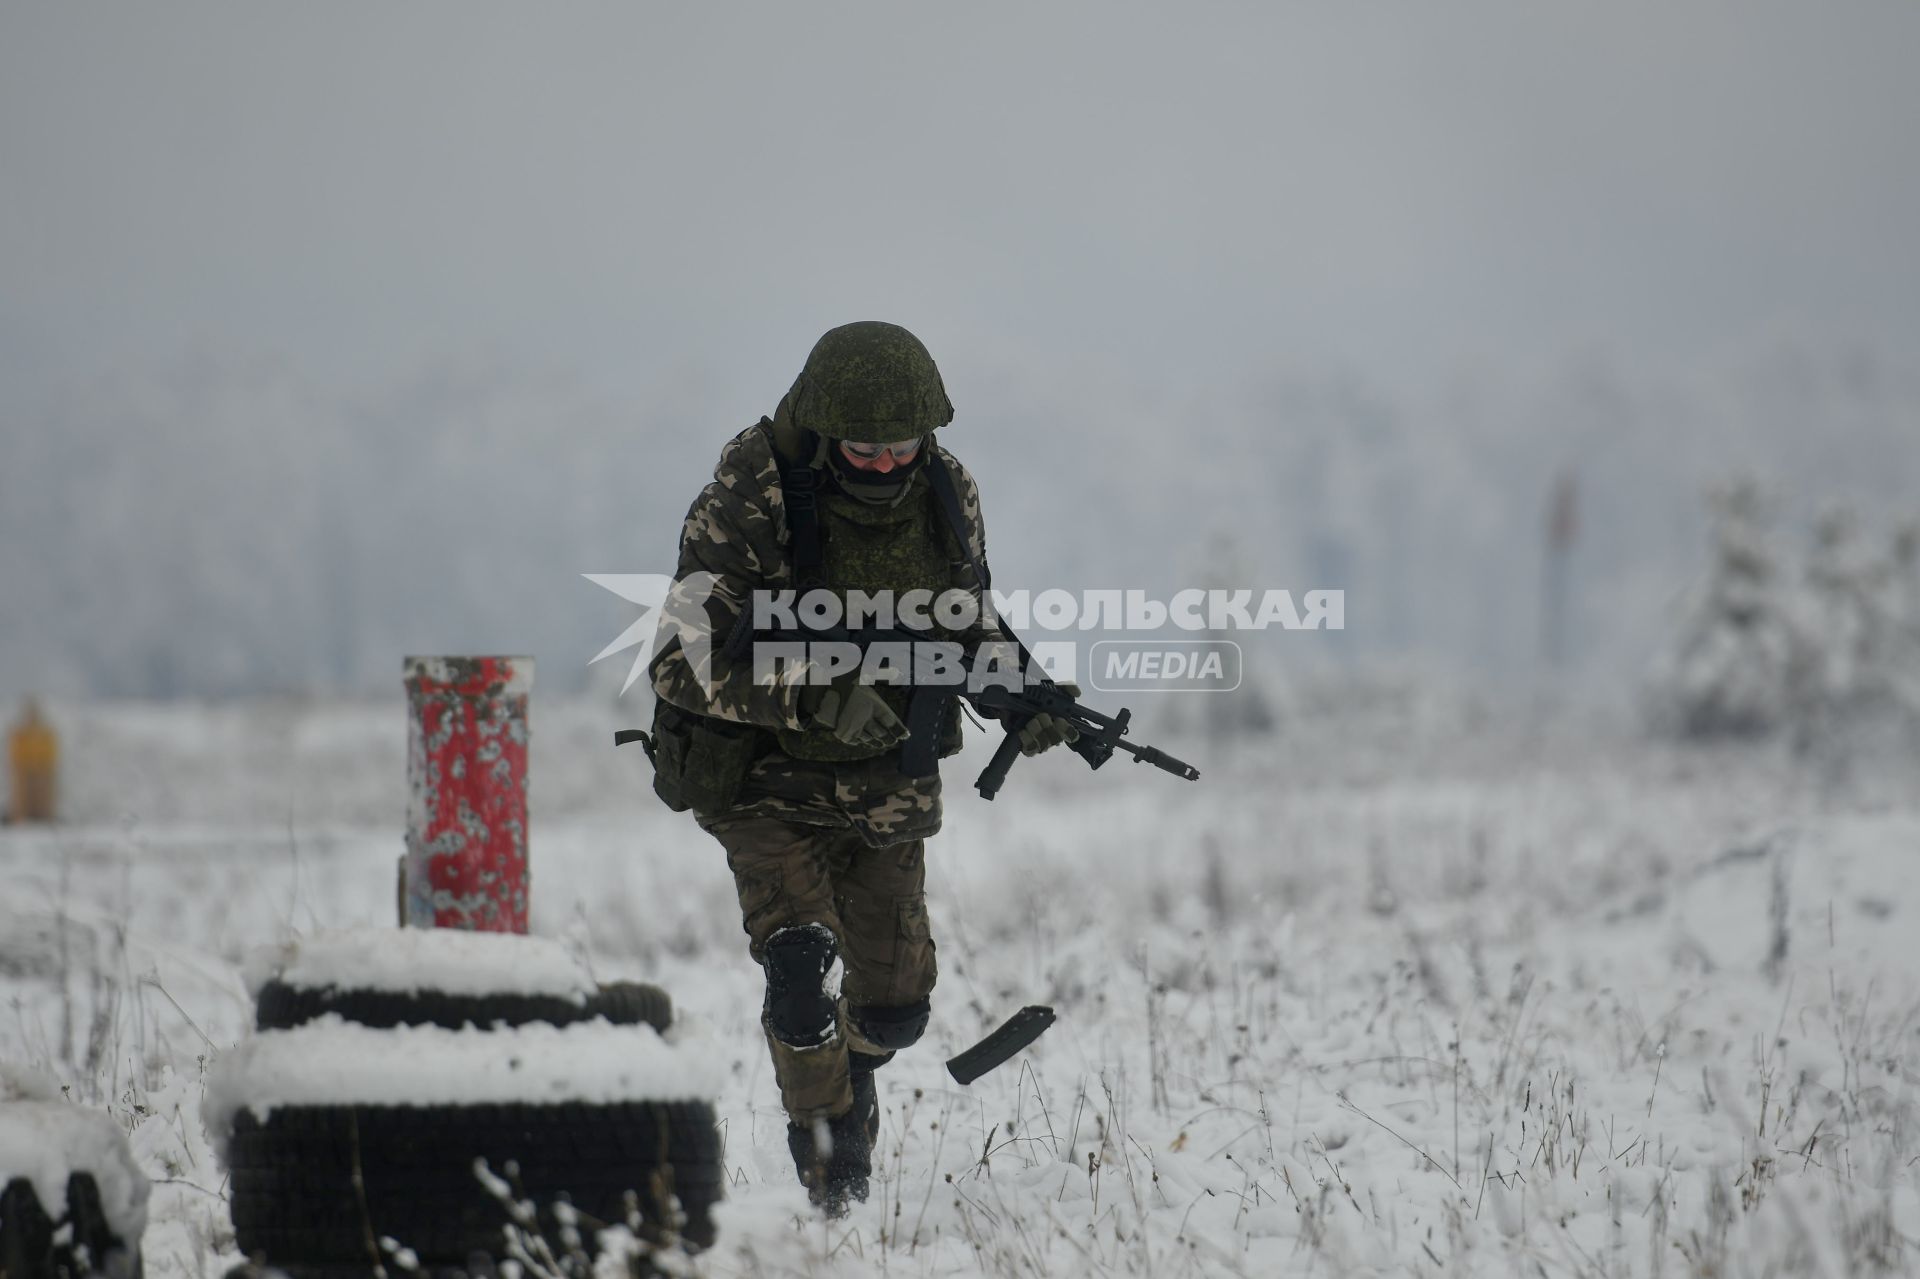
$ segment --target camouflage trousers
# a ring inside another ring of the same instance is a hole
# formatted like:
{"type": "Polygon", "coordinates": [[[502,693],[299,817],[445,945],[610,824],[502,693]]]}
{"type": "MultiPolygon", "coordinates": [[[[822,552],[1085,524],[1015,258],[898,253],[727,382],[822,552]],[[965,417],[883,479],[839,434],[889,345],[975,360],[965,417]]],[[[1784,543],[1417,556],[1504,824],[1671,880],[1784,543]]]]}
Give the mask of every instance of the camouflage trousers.
{"type": "Polygon", "coordinates": [[[758,815],[730,815],[701,822],[727,850],[753,958],[764,965],[766,940],[784,927],[823,924],[838,940],[843,972],[837,1017],[838,1033],[821,1047],[797,1049],[766,1035],[783,1104],[793,1120],[802,1122],[844,1114],[853,1102],[848,1070],[848,1051],[885,1056],[888,1050],[867,1040],[848,1008],[890,1010],[926,1001],[936,980],[935,946],[930,934],[924,894],[924,841],[916,838],[876,848],[853,826],[823,826],[758,815]]]}

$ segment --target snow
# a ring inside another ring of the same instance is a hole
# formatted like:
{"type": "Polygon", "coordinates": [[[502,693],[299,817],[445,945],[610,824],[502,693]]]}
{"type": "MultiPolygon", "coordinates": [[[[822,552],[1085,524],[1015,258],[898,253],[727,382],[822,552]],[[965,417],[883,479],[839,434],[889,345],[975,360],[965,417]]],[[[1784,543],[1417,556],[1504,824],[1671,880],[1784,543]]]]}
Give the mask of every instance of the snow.
{"type": "Polygon", "coordinates": [[[296,1028],[258,1033],[220,1056],[210,1073],[202,1117],[216,1139],[230,1132],[235,1115],[244,1109],[264,1121],[280,1106],[401,1105],[459,1105],[516,1102],[543,1104],[708,1099],[718,1086],[697,1035],[675,1034],[670,1042],[649,1026],[614,1026],[601,1019],[562,1027],[540,1024],[490,1030],[452,1030],[431,1026],[374,1029],[349,1023],[334,1013],[296,1028]]]}
{"type": "MultiPolygon", "coordinates": [[[[74,1173],[91,1173],[99,1191],[103,1210],[113,1234],[124,1240],[138,1239],[146,1229],[150,1182],[131,1157],[126,1137],[108,1114],[60,1100],[0,1098],[0,1186],[17,1178],[30,1180],[43,1210],[56,1220],[63,1215],[69,1179],[74,1173]]],[[[0,1078],[8,1074],[11,1068],[0,1068],[0,1078]]]]}
{"type": "MultiPolygon", "coordinates": [[[[1233,754],[1140,730],[1203,770],[1196,784],[1116,765],[1093,773],[1062,753],[1022,762],[993,804],[970,794],[979,750],[948,763],[947,828],[928,844],[929,906],[942,969],[927,1037],[879,1073],[882,1131],[871,1202],[829,1225],[806,1209],[758,1021],[762,994],[722,851],[689,820],[656,805],[634,758],[624,784],[535,806],[533,929],[606,977],[658,982],[693,1026],[656,1050],[685,1056],[721,1122],[729,1186],[716,1247],[691,1262],[695,1274],[788,1276],[1564,1274],[1913,1272],[1920,1256],[1920,768],[1892,757],[1835,792],[1774,747],[1681,748],[1582,718],[1543,721],[1434,696],[1366,701],[1301,690],[1280,737],[1233,754]],[[1060,1019],[1028,1052],[964,1089],[941,1066],[1025,1003],[1052,1004],[1060,1019]]],[[[235,1261],[220,1169],[199,1112],[232,1113],[225,1078],[258,1049],[241,959],[256,948],[363,926],[390,943],[401,753],[353,749],[354,733],[392,734],[400,714],[324,707],[312,755],[262,762],[273,776],[301,775],[343,815],[260,822],[261,784],[225,742],[240,710],[142,709],[155,743],[136,789],[162,816],[0,832],[8,944],[0,949],[0,1059],[28,1063],[128,1131],[134,1159],[155,1183],[145,1250],[151,1279],[218,1274],[235,1261]],[[194,747],[179,763],[163,749],[166,714],[194,747]]],[[[560,705],[534,715],[579,726],[571,745],[536,737],[535,776],[589,777],[637,711],[560,705]]]]}
{"type": "Polygon", "coordinates": [[[137,1238],[145,1229],[150,1184],[131,1156],[125,1136],[107,1114],[64,1101],[58,1082],[46,1071],[0,1058],[0,1186],[22,1176],[32,1182],[42,1208],[56,1220],[62,1215],[69,1178],[78,1171],[93,1174],[110,1227],[122,1239],[137,1238]]]}
{"type": "Polygon", "coordinates": [[[51,1101],[60,1099],[60,1087],[52,1076],[43,1071],[18,1063],[0,1059],[0,1104],[22,1101],[51,1101]]]}
{"type": "Polygon", "coordinates": [[[302,990],[348,989],[396,992],[438,991],[457,995],[508,994],[560,997],[583,1003],[597,989],[590,973],[561,942],[548,938],[455,930],[387,927],[323,930],[254,952],[245,970],[249,989],[256,992],[272,978],[302,990]]]}

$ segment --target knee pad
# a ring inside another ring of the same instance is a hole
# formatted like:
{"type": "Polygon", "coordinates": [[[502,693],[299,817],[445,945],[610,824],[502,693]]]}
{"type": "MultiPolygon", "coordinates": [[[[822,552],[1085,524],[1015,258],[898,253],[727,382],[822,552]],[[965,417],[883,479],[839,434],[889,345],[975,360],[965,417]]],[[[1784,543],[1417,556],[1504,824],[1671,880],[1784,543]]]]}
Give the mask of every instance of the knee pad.
{"type": "Polygon", "coordinates": [[[825,979],[837,955],[837,942],[831,930],[818,923],[782,928],[770,936],[764,947],[767,988],[764,1011],[767,1028],[776,1040],[793,1049],[818,1048],[832,1041],[836,1032],[836,1001],[827,993],[825,979]]]}
{"type": "Polygon", "coordinates": [[[920,1039],[930,1019],[930,1000],[924,999],[912,1004],[895,1006],[868,1005],[848,1007],[847,1014],[860,1036],[875,1047],[891,1053],[911,1046],[920,1039]]]}

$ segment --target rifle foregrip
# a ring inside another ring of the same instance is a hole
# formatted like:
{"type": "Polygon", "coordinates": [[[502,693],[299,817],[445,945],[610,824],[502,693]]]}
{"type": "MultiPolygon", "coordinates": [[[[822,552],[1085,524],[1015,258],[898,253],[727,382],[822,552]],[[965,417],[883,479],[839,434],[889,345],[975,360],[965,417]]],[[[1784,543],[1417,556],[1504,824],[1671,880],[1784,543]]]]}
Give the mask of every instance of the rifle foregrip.
{"type": "Polygon", "coordinates": [[[977,778],[976,789],[985,800],[992,800],[1003,783],[1020,751],[1020,741],[1017,730],[1009,727],[988,765],[977,778]]]}

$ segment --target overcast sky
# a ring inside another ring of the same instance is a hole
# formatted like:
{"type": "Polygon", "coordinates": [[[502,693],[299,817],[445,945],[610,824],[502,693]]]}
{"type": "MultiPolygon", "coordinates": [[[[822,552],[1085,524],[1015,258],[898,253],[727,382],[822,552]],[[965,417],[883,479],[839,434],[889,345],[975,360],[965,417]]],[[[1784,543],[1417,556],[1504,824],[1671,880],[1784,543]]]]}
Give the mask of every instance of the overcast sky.
{"type": "Polygon", "coordinates": [[[1238,536],[1260,580],[1353,589],[1351,652],[1418,652],[1503,673],[1531,649],[1540,502],[1564,469],[1585,485],[1588,644],[1627,670],[1659,631],[1658,608],[1700,566],[1699,487],[1745,465],[1784,482],[1802,506],[1837,498],[1904,510],[1920,477],[1920,7],[1907,0],[1168,4],[482,3],[35,3],[0,0],[0,619],[0,687],[146,692],[390,686],[400,651],[531,651],[576,674],[608,625],[578,574],[665,567],[681,517],[723,439],[772,408],[822,330],[863,317],[907,324],[935,353],[959,411],[953,441],[986,490],[1003,582],[1158,582],[1201,570],[1213,532],[1238,536]]]}
{"type": "Polygon", "coordinates": [[[1920,336],[1919,5],[1886,3],[996,4],[46,4],[10,0],[0,11],[0,339],[16,376],[99,371],[206,355],[282,358],[323,378],[380,379],[440,359],[504,359],[625,386],[679,364],[720,371],[758,408],[821,329],[856,316],[894,318],[920,331],[943,361],[1010,351],[1164,366],[1172,379],[1223,377],[1272,359],[1341,362],[1383,375],[1598,351],[1636,361],[1689,360],[1782,328],[1911,347],[1920,336]]]}

